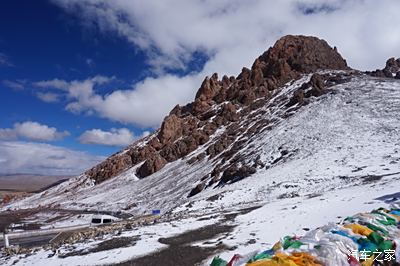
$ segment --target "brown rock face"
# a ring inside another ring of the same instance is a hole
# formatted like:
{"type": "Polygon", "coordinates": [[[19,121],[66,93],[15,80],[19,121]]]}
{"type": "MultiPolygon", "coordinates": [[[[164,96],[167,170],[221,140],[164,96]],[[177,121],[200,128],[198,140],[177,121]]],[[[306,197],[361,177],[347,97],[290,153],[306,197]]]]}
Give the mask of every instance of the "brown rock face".
{"type": "Polygon", "coordinates": [[[182,121],[179,117],[174,114],[170,114],[172,115],[167,116],[163,122],[161,126],[160,133],[159,131],[158,137],[161,143],[161,144],[165,144],[169,142],[173,141],[180,137],[182,134],[182,121]]]}
{"type": "Polygon", "coordinates": [[[296,74],[301,73],[310,73],[319,70],[324,70],[328,69],[335,70],[344,70],[349,69],[346,62],[337,51],[336,49],[329,46],[326,41],[314,37],[302,36],[293,36],[289,35],[278,40],[272,48],[259,57],[260,64],[265,77],[269,77],[273,76],[278,79],[289,80],[296,77],[296,74]]]}
{"type": "Polygon", "coordinates": [[[154,155],[154,156],[146,160],[142,166],[137,170],[137,175],[141,178],[147,177],[148,176],[158,171],[164,167],[167,162],[164,158],[157,154],[154,155]]]}
{"type": "Polygon", "coordinates": [[[189,153],[195,150],[198,146],[198,144],[193,136],[189,136],[182,139],[171,144],[168,144],[159,154],[169,162],[175,161],[176,160],[185,156],[189,153]]]}
{"type": "Polygon", "coordinates": [[[220,89],[222,84],[218,81],[218,77],[217,73],[214,73],[211,78],[206,77],[206,78],[203,82],[196,95],[195,99],[199,99],[201,101],[206,101],[212,99],[217,93],[220,89]]]}
{"type": "Polygon", "coordinates": [[[157,136],[154,136],[148,143],[149,146],[153,148],[153,149],[158,151],[159,150],[162,148],[162,145],[160,141],[157,136]]]}
{"type": "Polygon", "coordinates": [[[147,145],[147,146],[140,147],[131,151],[130,152],[131,159],[132,165],[135,165],[145,160],[154,154],[156,151],[151,145],[147,145]]]}
{"type": "Polygon", "coordinates": [[[124,154],[119,156],[111,157],[94,167],[86,172],[86,174],[96,181],[96,184],[100,183],[106,180],[111,176],[117,175],[118,174],[126,169],[132,165],[131,157],[126,154],[124,154]]]}
{"type": "Polygon", "coordinates": [[[222,108],[220,115],[224,118],[224,120],[231,122],[237,121],[239,118],[239,116],[236,109],[235,105],[234,105],[231,103],[227,103],[223,105],[222,108]]]}

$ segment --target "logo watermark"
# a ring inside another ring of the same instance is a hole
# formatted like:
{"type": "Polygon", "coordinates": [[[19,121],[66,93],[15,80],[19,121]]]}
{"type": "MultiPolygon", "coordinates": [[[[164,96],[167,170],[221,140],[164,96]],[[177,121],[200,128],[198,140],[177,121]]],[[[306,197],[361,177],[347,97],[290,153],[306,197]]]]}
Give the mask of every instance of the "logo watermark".
{"type": "Polygon", "coordinates": [[[388,261],[395,261],[396,259],[395,254],[395,250],[390,250],[392,249],[381,251],[377,251],[379,250],[373,251],[367,250],[363,249],[365,250],[352,250],[348,255],[353,257],[359,261],[365,261],[369,260],[373,257],[373,261],[381,262],[388,261]]]}

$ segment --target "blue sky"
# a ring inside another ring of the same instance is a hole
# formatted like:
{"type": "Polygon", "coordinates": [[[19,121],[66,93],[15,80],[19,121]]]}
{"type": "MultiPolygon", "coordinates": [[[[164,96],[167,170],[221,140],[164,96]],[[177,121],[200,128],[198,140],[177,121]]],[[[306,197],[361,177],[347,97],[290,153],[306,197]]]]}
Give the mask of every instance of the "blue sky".
{"type": "Polygon", "coordinates": [[[122,0],[111,1],[97,0],[5,0],[0,2],[0,173],[78,174],[136,139],[153,131],[159,126],[163,118],[174,105],[191,102],[203,78],[214,73],[236,75],[243,66],[251,66],[254,59],[269,47],[280,37],[287,34],[315,35],[336,46],[351,66],[362,70],[382,67],[387,58],[400,55],[400,36],[394,26],[399,24],[400,2],[395,0],[371,1],[317,0],[261,1],[217,0],[186,0],[152,1],[122,0]]]}
{"type": "MultiPolygon", "coordinates": [[[[55,78],[68,80],[83,79],[97,75],[116,77],[115,81],[101,89],[105,91],[116,86],[125,87],[133,81],[144,77],[146,70],[142,52],[132,48],[124,39],[115,36],[97,35],[93,32],[83,30],[80,24],[72,17],[68,16],[57,6],[47,1],[5,1],[1,3],[0,15],[2,22],[0,26],[0,51],[8,57],[9,65],[1,66],[0,73],[0,80],[5,81],[1,83],[0,128],[11,128],[15,122],[34,121],[71,132],[71,136],[54,143],[55,144],[89,152],[94,154],[107,155],[119,148],[96,145],[83,145],[75,140],[83,131],[95,128],[108,129],[114,127],[120,127],[121,124],[110,120],[87,115],[76,115],[59,107],[62,101],[54,103],[45,103],[37,97],[36,93],[46,93],[43,89],[35,87],[31,83],[55,78]],[[7,81],[20,83],[24,89],[11,88],[7,81]]],[[[140,131],[129,125],[123,125],[139,135],[140,131]]]]}
{"type": "MultiPolygon", "coordinates": [[[[116,78],[112,82],[99,88],[105,92],[116,87],[127,87],[134,82],[143,78],[147,73],[142,52],[128,44],[126,40],[117,36],[112,36],[97,34],[93,31],[83,29],[76,17],[69,16],[59,7],[48,1],[5,0],[0,5],[0,52],[6,62],[0,66],[0,129],[13,128],[14,124],[32,121],[55,128],[59,131],[69,131],[69,136],[50,141],[42,141],[50,144],[88,153],[95,156],[107,156],[122,148],[118,146],[87,144],[82,144],[78,139],[83,132],[94,128],[108,131],[112,128],[127,128],[136,135],[140,135],[147,129],[128,124],[121,123],[91,115],[84,114],[78,115],[67,111],[62,106],[65,100],[61,99],[56,102],[45,102],[39,98],[38,94],[43,94],[49,91],[32,85],[36,82],[55,78],[69,80],[81,80],[98,75],[116,78]]],[[[12,137],[12,141],[32,141],[23,136],[12,137]]],[[[29,171],[28,168],[21,171],[29,171]]]]}

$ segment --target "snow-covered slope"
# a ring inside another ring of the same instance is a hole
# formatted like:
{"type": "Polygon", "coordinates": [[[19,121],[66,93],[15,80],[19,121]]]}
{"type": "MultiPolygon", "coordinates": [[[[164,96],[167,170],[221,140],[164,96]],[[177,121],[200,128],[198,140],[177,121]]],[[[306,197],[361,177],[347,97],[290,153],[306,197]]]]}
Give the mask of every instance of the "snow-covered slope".
{"type": "MultiPolygon", "coordinates": [[[[309,74],[294,82],[290,82],[274,96],[268,105],[261,107],[266,111],[256,117],[255,122],[265,118],[273,122],[256,134],[249,136],[249,145],[239,151],[250,162],[259,159],[265,167],[259,166],[256,173],[249,177],[233,184],[218,186],[211,186],[192,198],[188,198],[188,188],[197,182],[218,163],[204,159],[198,163],[190,165],[187,161],[201,152],[206,147],[201,147],[185,158],[168,164],[160,171],[144,179],[138,179],[133,168],[114,178],[94,186],[86,176],[80,176],[50,190],[10,205],[14,208],[24,208],[49,205],[67,208],[110,210],[118,211],[125,210],[135,215],[147,212],[152,209],[161,209],[164,213],[173,209],[188,212],[187,203],[192,202],[191,209],[213,210],[265,203],[288,197],[295,197],[310,194],[322,194],[330,190],[369,184],[384,177],[389,180],[399,176],[400,168],[400,82],[393,79],[374,78],[370,76],[355,74],[346,82],[329,88],[329,93],[317,98],[313,98],[309,104],[300,108],[287,117],[288,109],[286,105],[294,90],[310,78],[309,74]],[[217,194],[222,196],[215,202],[202,200],[217,194]],[[85,185],[77,185],[77,180],[85,185]]],[[[215,134],[222,134],[225,128],[221,128],[215,134]]],[[[243,119],[250,119],[251,113],[243,119]]]]}
{"type": "MultiPolygon", "coordinates": [[[[188,230],[201,230],[184,236],[189,239],[181,247],[189,248],[188,254],[198,254],[190,248],[212,248],[200,257],[192,258],[197,263],[202,261],[207,264],[209,256],[220,248],[224,256],[255,250],[257,246],[268,246],[285,234],[301,234],[304,227],[316,227],[354,213],[386,205],[385,196],[395,201],[399,194],[400,171],[400,80],[374,72],[368,75],[348,68],[344,59],[324,41],[312,37],[288,36],[283,38],[255,61],[251,69],[244,68],[238,77],[224,77],[219,81],[217,75],[205,79],[197,94],[194,102],[182,107],[176,106],[165,119],[160,129],[151,135],[136,142],[85,173],[46,191],[7,205],[3,209],[35,209],[40,217],[42,211],[65,212],[77,216],[84,212],[111,211],[134,216],[148,214],[155,209],[161,210],[161,220],[152,225],[120,229],[120,233],[63,245],[57,251],[68,255],[67,259],[60,257],[48,250],[43,250],[27,258],[4,259],[6,264],[67,265],[81,263],[89,265],[110,264],[123,261],[131,261],[152,252],[161,252],[160,256],[150,256],[144,260],[171,256],[178,247],[166,244],[164,239],[188,230]],[[106,241],[117,241],[121,238],[135,240],[120,248],[112,247],[106,251],[88,252],[106,241]],[[212,231],[222,225],[230,228],[200,239],[195,237],[200,231],[208,231],[208,226],[214,226],[212,231]]],[[[176,264],[173,257],[168,265],[192,265],[192,262],[176,264]]],[[[140,260],[132,265],[147,265],[140,260]]],[[[387,65],[395,69],[393,59],[387,65]]],[[[57,225],[57,216],[51,221],[57,225]]]]}

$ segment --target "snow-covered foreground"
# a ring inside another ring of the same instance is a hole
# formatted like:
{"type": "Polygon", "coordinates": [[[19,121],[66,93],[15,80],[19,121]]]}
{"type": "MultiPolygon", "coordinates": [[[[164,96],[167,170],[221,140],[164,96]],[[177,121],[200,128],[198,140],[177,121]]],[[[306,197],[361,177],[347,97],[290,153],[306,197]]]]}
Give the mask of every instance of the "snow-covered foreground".
{"type": "MultiPolygon", "coordinates": [[[[310,198],[306,197],[287,199],[267,204],[262,207],[247,214],[238,217],[235,221],[238,225],[232,233],[232,238],[225,239],[224,243],[230,246],[237,246],[238,248],[232,251],[227,251],[220,254],[220,256],[228,260],[235,254],[244,254],[257,250],[262,251],[268,249],[282,237],[286,235],[304,235],[307,229],[313,229],[322,226],[331,222],[338,222],[349,216],[362,212],[367,212],[380,207],[387,207],[394,203],[400,203],[400,173],[394,177],[388,177],[377,183],[368,185],[361,185],[354,187],[330,191],[322,195],[310,198]],[[387,196],[388,201],[379,198],[387,196]],[[257,240],[252,244],[252,239],[257,240]]],[[[206,263],[203,265],[210,265],[206,263]]]]}
{"type": "MultiPolygon", "coordinates": [[[[83,176],[73,179],[47,191],[6,207],[23,208],[50,205],[67,209],[122,210],[135,203],[129,211],[136,215],[147,212],[152,209],[161,209],[163,213],[169,212],[175,221],[137,228],[137,230],[123,232],[120,237],[141,236],[134,246],[64,258],[54,257],[47,258],[51,251],[42,251],[15,262],[17,257],[2,262],[8,265],[64,265],[91,265],[108,264],[132,259],[166,247],[158,239],[219,222],[225,213],[250,207],[263,206],[251,212],[239,216],[231,223],[237,226],[228,236],[224,235],[207,244],[202,241],[194,245],[204,246],[215,245],[217,240],[237,249],[222,252],[222,257],[229,258],[235,253],[243,253],[259,249],[266,249],[281,237],[288,234],[302,234],[305,228],[311,229],[356,213],[388,205],[377,198],[400,191],[400,81],[374,78],[366,76],[355,76],[350,81],[330,88],[332,92],[314,99],[285,119],[281,116],[282,106],[266,106],[264,116],[274,122],[270,128],[251,136],[251,145],[238,152],[251,159],[259,157],[266,167],[257,169],[257,173],[236,183],[215,188],[211,187],[191,198],[187,198],[188,192],[217,162],[205,160],[190,166],[186,161],[204,151],[202,147],[186,158],[170,163],[160,171],[144,179],[137,180],[134,168],[119,176],[95,186],[83,176]],[[202,217],[214,217],[209,219],[198,219],[202,217]]],[[[290,97],[295,89],[310,78],[306,76],[302,80],[288,84],[274,98],[290,97]]],[[[98,242],[78,243],[76,249],[86,249],[98,242]]],[[[223,127],[216,134],[223,133],[223,127]]]]}
{"type": "MultiPolygon", "coordinates": [[[[220,240],[227,246],[236,248],[230,251],[221,252],[221,257],[228,259],[237,253],[244,254],[251,251],[268,249],[281,237],[292,234],[301,235],[305,233],[304,228],[312,229],[331,222],[337,222],[346,217],[360,212],[369,211],[375,208],[388,206],[396,195],[392,195],[400,192],[400,174],[387,177],[383,177],[380,181],[348,188],[328,191],[322,195],[316,195],[282,199],[265,205],[246,214],[240,215],[229,224],[237,225],[231,233],[193,244],[202,247],[212,246],[220,240]]],[[[60,258],[56,255],[49,258],[55,252],[42,250],[28,256],[15,257],[1,261],[5,265],[106,265],[130,260],[168,247],[158,242],[158,239],[180,234],[187,231],[218,223],[222,217],[222,213],[214,213],[217,215],[206,215],[201,218],[209,217],[209,219],[202,219],[190,217],[175,221],[160,223],[127,231],[118,236],[108,235],[102,239],[60,248],[58,254],[64,254],[72,250],[77,251],[87,250],[99,243],[113,238],[136,237],[140,238],[134,246],[113,249],[79,256],[72,256],[64,258],[60,258]]],[[[203,265],[209,265],[211,258],[203,261],[203,265]]]]}

